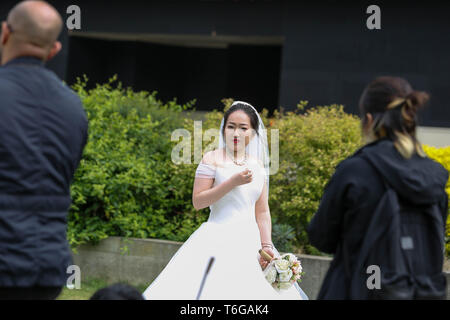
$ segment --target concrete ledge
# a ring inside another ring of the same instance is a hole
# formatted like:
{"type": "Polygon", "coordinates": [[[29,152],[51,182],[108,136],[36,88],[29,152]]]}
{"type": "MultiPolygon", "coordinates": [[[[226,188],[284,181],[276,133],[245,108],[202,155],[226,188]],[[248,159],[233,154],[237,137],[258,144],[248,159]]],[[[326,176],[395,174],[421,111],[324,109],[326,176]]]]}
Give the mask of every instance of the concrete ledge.
{"type": "Polygon", "coordinates": [[[93,246],[89,245],[84,245],[77,248],[77,253],[73,253],[74,264],[80,266],[82,277],[93,278],[100,278],[105,280],[109,283],[124,281],[134,285],[150,284],[162,270],[183,243],[177,242],[152,239],[126,239],[119,237],[110,237],[93,246]]]}
{"type": "Polygon", "coordinates": [[[315,300],[317,297],[321,287],[323,281],[330,265],[332,258],[326,257],[307,255],[300,254],[296,256],[301,260],[303,270],[305,271],[305,275],[300,283],[301,288],[302,288],[311,300],[315,300]]]}
{"type": "MultiPolygon", "coordinates": [[[[136,239],[132,238],[126,239],[119,237],[109,237],[98,244],[94,246],[90,245],[84,245],[77,248],[77,253],[73,253],[74,264],[78,265],[81,269],[82,282],[84,278],[99,278],[111,283],[124,281],[133,285],[149,285],[163,269],[183,243],[171,241],[154,239],[136,239]]],[[[298,255],[302,263],[303,268],[306,273],[300,285],[309,298],[313,300],[316,299],[322,283],[332,259],[328,257],[324,257],[307,255],[298,255]]],[[[448,286],[447,299],[450,299],[450,272],[446,273],[448,286]]]]}
{"type": "Polygon", "coordinates": [[[440,148],[441,147],[445,147],[450,146],[450,128],[432,127],[427,127],[419,126],[417,129],[417,137],[421,143],[440,148]]]}

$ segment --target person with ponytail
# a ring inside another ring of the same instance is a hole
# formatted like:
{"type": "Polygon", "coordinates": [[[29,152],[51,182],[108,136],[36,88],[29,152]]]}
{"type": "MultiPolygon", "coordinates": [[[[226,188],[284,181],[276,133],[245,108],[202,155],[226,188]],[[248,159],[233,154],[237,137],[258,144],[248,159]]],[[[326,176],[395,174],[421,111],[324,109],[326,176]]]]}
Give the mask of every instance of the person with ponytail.
{"type": "Polygon", "coordinates": [[[448,197],[444,190],[449,175],[443,166],[426,156],[416,135],[418,110],[425,106],[430,96],[425,92],[415,91],[405,79],[387,76],[374,79],[364,90],[359,101],[362,134],[366,144],[338,165],[334,174],[326,186],[318,210],[312,218],[307,229],[310,243],[323,252],[335,255],[322,285],[317,299],[445,299],[446,281],[442,272],[444,255],[443,242],[448,211],[448,197]],[[395,272],[397,279],[391,279],[395,272]],[[396,285],[385,286],[388,282],[396,285]],[[389,270],[395,270],[391,275],[389,270]]]}
{"type": "Polygon", "coordinates": [[[429,95],[425,92],[413,91],[409,83],[405,80],[401,78],[387,77],[380,77],[374,81],[367,87],[362,96],[360,102],[360,109],[363,119],[362,123],[364,128],[363,132],[365,140],[369,143],[382,138],[387,138],[393,142],[395,147],[402,156],[407,159],[416,153],[421,157],[425,157],[425,153],[416,137],[417,111],[424,106],[429,99],[429,95]]]}

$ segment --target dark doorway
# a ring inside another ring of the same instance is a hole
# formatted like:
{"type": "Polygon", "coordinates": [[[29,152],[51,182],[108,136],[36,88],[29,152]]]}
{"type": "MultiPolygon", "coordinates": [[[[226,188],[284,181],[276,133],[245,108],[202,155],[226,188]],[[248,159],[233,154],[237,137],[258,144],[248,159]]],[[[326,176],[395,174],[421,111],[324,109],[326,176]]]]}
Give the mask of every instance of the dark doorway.
{"type": "Polygon", "coordinates": [[[222,109],[223,105],[220,101],[224,98],[232,98],[251,102],[258,110],[265,108],[271,112],[278,107],[281,54],[281,45],[248,45],[228,44],[217,47],[196,47],[172,45],[132,41],[120,41],[96,39],[84,37],[71,36],[69,42],[69,56],[66,82],[72,84],[85,73],[89,79],[89,87],[94,87],[96,83],[104,83],[115,74],[125,87],[129,86],[136,90],[157,91],[159,100],[167,101],[176,98],[179,103],[184,103],[196,99],[195,109],[200,110],[222,109]]]}
{"type": "Polygon", "coordinates": [[[281,58],[281,46],[253,46],[231,45],[228,50],[228,80],[227,95],[231,97],[249,102],[259,109],[265,108],[272,111],[278,107],[280,70],[281,58]]]}

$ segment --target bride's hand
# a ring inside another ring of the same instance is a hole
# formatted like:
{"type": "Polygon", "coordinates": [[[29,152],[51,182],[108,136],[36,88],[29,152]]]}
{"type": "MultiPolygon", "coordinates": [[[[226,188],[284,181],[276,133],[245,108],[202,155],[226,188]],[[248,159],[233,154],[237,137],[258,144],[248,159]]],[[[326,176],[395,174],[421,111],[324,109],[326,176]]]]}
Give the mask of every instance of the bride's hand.
{"type": "MultiPolygon", "coordinates": [[[[270,262],[266,261],[261,255],[259,258],[259,262],[263,270],[267,267],[270,262]]],[[[275,255],[271,248],[266,247],[262,249],[273,258],[275,255]]]]}
{"type": "Polygon", "coordinates": [[[249,183],[252,181],[252,172],[248,168],[243,171],[235,174],[229,179],[232,179],[234,187],[235,186],[237,186],[249,183]]]}

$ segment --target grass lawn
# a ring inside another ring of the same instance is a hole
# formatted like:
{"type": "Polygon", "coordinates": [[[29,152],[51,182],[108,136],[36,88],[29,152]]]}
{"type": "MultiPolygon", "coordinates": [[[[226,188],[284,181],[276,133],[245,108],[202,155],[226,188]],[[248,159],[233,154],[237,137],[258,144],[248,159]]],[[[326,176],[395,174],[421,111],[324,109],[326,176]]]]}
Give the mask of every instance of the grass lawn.
{"type": "MultiPolygon", "coordinates": [[[[81,282],[81,289],[69,289],[65,287],[57,299],[58,300],[89,300],[90,298],[96,291],[109,285],[106,281],[99,279],[87,279],[81,282]]],[[[134,286],[138,291],[142,293],[146,289],[148,285],[142,285],[138,286],[134,286]]],[[[126,283],[125,281],[121,283],[126,283]]]]}

